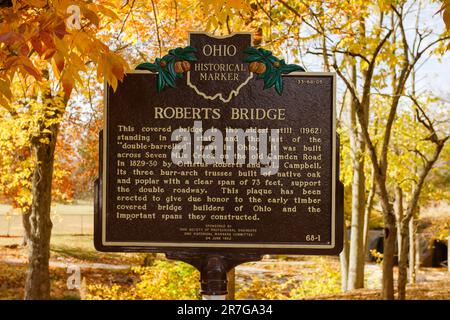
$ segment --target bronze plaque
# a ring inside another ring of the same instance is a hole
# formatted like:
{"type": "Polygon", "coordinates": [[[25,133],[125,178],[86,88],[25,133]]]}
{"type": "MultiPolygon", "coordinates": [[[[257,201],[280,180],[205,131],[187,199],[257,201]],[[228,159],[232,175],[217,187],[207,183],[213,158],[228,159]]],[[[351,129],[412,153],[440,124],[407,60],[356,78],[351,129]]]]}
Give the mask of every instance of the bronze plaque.
{"type": "Polygon", "coordinates": [[[169,59],[157,66],[164,68],[174,68],[180,71],[174,87],[169,84],[161,87],[161,81],[167,80],[156,73],[143,70],[129,73],[114,93],[110,86],[106,88],[105,126],[103,132],[100,188],[96,210],[95,242],[97,249],[104,251],[149,251],[168,252],[178,250],[202,252],[288,253],[309,254],[338,254],[342,247],[342,213],[338,190],[337,146],[335,126],[335,75],[331,73],[317,73],[297,72],[283,74],[276,91],[275,85],[264,90],[263,86],[270,80],[257,77],[263,73],[254,66],[251,73],[243,51],[251,45],[251,34],[243,34],[217,39],[201,33],[191,33],[190,45],[195,49],[196,59],[188,59],[189,66],[178,64],[169,59]],[[282,92],[278,93],[281,84],[282,92]]]}

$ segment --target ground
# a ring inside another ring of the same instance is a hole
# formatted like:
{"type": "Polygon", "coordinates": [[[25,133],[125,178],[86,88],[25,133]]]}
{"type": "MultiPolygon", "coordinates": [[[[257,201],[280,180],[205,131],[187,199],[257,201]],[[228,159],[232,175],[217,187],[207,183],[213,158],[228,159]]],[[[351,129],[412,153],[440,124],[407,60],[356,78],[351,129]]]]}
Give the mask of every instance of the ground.
{"type": "MultiPolygon", "coordinates": [[[[237,292],[235,297],[242,299],[379,299],[379,281],[381,273],[380,265],[370,263],[367,267],[366,285],[368,288],[340,294],[339,261],[335,257],[277,256],[266,256],[262,261],[249,263],[239,266],[236,271],[237,292]]],[[[92,236],[53,236],[51,249],[52,253],[51,265],[52,291],[52,299],[77,299],[89,297],[91,284],[100,284],[105,287],[117,286],[126,291],[135,287],[141,280],[139,275],[132,271],[129,267],[143,264],[146,256],[142,254],[108,253],[100,253],[95,250],[92,243],[92,236]],[[83,282],[80,289],[71,290],[66,286],[69,275],[67,267],[71,265],[80,265],[83,282]]],[[[0,299],[22,299],[24,283],[26,275],[26,249],[20,245],[21,237],[0,237],[0,299]]],[[[422,268],[418,276],[418,284],[408,285],[407,294],[409,299],[450,299],[450,273],[442,268],[422,268]]],[[[119,295],[108,295],[109,298],[124,298],[119,295]]],[[[163,255],[158,255],[157,259],[164,259],[163,255]]]]}
{"type": "MultiPolygon", "coordinates": [[[[52,215],[54,225],[51,248],[52,299],[168,299],[177,298],[194,299],[198,298],[198,275],[192,268],[167,261],[163,255],[153,256],[142,254],[120,253],[102,253],[94,250],[92,236],[92,206],[89,202],[70,206],[58,205],[53,208],[52,215]],[[79,266],[82,282],[79,289],[68,289],[67,282],[71,274],[68,266],[79,266]],[[153,265],[146,268],[135,268],[143,265],[153,265]],[[168,288],[166,293],[161,292],[163,287],[168,288]],[[181,291],[175,286],[184,286],[181,291]]],[[[366,288],[341,294],[340,285],[339,260],[335,257],[287,256],[267,256],[261,261],[239,265],[236,270],[236,299],[379,299],[381,272],[381,265],[369,262],[366,267],[366,288]]],[[[22,299],[26,273],[27,251],[22,245],[20,214],[7,217],[11,210],[8,206],[0,205],[0,299],[22,299]]],[[[407,299],[450,299],[450,272],[442,268],[422,268],[417,277],[417,284],[407,286],[407,299]]]]}
{"type": "MultiPolygon", "coordinates": [[[[429,280],[414,284],[407,285],[407,299],[414,300],[450,300],[450,273],[445,269],[436,270],[430,269],[421,269],[421,275],[428,274],[430,278],[434,278],[434,280],[429,280]]],[[[379,290],[369,289],[360,289],[344,293],[331,295],[324,295],[312,297],[312,299],[325,300],[365,300],[380,299],[379,290]]]]}

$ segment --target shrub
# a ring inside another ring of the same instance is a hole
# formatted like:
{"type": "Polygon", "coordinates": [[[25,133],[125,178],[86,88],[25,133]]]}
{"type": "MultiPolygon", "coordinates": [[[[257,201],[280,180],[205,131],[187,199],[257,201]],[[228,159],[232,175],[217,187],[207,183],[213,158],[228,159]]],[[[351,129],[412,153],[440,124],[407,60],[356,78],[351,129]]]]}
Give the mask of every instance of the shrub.
{"type": "Polygon", "coordinates": [[[311,298],[320,295],[339,293],[341,289],[341,275],[338,267],[332,265],[328,260],[324,259],[318,258],[316,262],[316,267],[312,269],[308,268],[296,271],[292,270],[286,274],[280,274],[275,277],[264,277],[263,279],[255,277],[249,282],[242,284],[237,288],[236,299],[298,299],[311,298]],[[295,275],[299,277],[293,277],[295,275]]]}
{"type": "Polygon", "coordinates": [[[199,275],[195,268],[186,263],[160,260],[156,260],[151,267],[133,267],[132,272],[139,279],[135,285],[122,286],[117,284],[113,284],[109,286],[101,284],[93,284],[87,286],[87,291],[86,298],[93,300],[112,300],[135,299],[174,300],[175,299],[198,299],[200,296],[199,275]]]}

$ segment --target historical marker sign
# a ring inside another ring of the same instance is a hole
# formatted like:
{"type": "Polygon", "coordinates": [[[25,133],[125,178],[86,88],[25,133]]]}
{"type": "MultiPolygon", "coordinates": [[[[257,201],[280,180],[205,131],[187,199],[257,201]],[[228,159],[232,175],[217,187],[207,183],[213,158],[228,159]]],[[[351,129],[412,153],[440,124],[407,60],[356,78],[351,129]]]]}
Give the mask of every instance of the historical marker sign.
{"type": "Polygon", "coordinates": [[[342,213],[337,208],[337,146],[335,128],[335,75],[330,73],[291,73],[295,66],[285,64],[268,53],[251,47],[251,34],[238,34],[223,38],[214,38],[202,33],[190,33],[190,47],[175,51],[153,64],[144,64],[144,68],[159,72],[139,71],[129,73],[114,93],[109,86],[106,90],[105,125],[103,134],[101,190],[95,234],[96,248],[106,251],[134,250],[167,252],[180,249],[201,252],[240,252],[263,253],[338,254],[342,246],[342,213]]]}

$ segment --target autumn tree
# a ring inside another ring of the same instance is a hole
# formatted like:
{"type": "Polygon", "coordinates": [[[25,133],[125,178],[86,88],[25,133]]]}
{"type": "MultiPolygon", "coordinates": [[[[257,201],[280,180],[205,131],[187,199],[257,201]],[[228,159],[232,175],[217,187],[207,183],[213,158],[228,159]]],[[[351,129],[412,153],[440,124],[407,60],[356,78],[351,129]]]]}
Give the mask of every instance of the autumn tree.
{"type": "Polygon", "coordinates": [[[440,99],[432,98],[424,92],[421,98],[410,96],[410,110],[399,113],[398,118],[394,126],[393,139],[394,137],[393,147],[388,156],[395,166],[390,175],[394,182],[392,183],[395,190],[395,202],[397,206],[397,218],[399,254],[398,299],[405,299],[406,295],[407,270],[408,266],[408,253],[411,248],[409,239],[410,233],[414,231],[410,223],[417,211],[422,192],[426,187],[426,181],[431,171],[439,159],[450,136],[449,128],[445,126],[445,121],[437,121],[436,116],[439,112],[432,112],[433,108],[437,110],[446,110],[445,106],[440,99]]]}
{"type": "MultiPolygon", "coordinates": [[[[280,1],[274,3],[263,1],[251,1],[244,3],[230,3],[205,1],[203,5],[210,13],[209,24],[215,32],[229,33],[238,30],[235,26],[242,27],[243,16],[259,17],[245,27],[251,30],[262,30],[260,45],[284,55],[288,52],[295,62],[304,63],[302,56],[305,52],[310,53],[315,50],[310,49],[307,44],[317,42],[321,48],[316,53],[322,57],[323,71],[333,71],[330,43],[332,37],[366,37],[364,27],[362,22],[370,13],[365,4],[357,2],[337,2],[324,3],[320,1],[280,1]],[[355,28],[355,24],[360,26],[355,28]]],[[[349,248],[349,259],[343,258],[343,266],[348,266],[350,272],[344,272],[342,277],[346,279],[344,288],[353,289],[362,287],[364,283],[364,255],[365,237],[363,230],[365,207],[365,187],[364,156],[365,142],[360,130],[355,110],[357,102],[349,91],[346,95],[345,103],[351,105],[351,120],[350,141],[352,145],[351,152],[353,166],[352,201],[351,244],[349,248]]],[[[352,69],[352,81],[356,86],[361,70],[356,64],[354,57],[350,57],[343,62],[352,69]]],[[[308,71],[310,66],[305,66],[308,71]]]]}
{"type": "Polygon", "coordinates": [[[31,198],[29,220],[29,263],[25,294],[25,299],[48,299],[50,292],[49,270],[50,240],[52,224],[50,214],[55,154],[60,127],[73,88],[78,84],[83,84],[78,74],[85,69],[87,64],[93,63],[97,65],[97,75],[99,79],[105,78],[115,88],[124,75],[126,64],[122,58],[110,50],[96,35],[105,26],[110,18],[115,16],[112,10],[117,4],[111,1],[101,1],[88,3],[81,1],[21,1],[13,2],[13,7],[1,9],[0,32],[0,103],[11,115],[15,112],[13,103],[16,99],[10,89],[13,82],[20,78],[25,79],[33,77],[34,81],[28,92],[26,104],[32,104],[36,111],[29,116],[34,118],[32,134],[28,135],[32,165],[30,176],[31,182],[31,198]]]}
{"type": "MultiPolygon", "coordinates": [[[[185,45],[189,30],[204,30],[204,12],[198,5],[194,5],[191,1],[169,1],[164,0],[156,1],[134,0],[114,10],[115,19],[108,24],[108,30],[102,31],[96,36],[111,48],[127,59],[128,63],[132,67],[146,61],[151,61],[167,53],[170,49],[185,45]]],[[[80,73],[80,77],[85,85],[77,87],[69,104],[69,111],[78,107],[72,118],[72,128],[69,133],[77,136],[75,147],[76,156],[73,160],[76,168],[72,175],[76,196],[82,198],[93,195],[93,182],[98,176],[98,136],[103,124],[103,92],[104,86],[102,81],[97,80],[95,67],[87,66],[87,71],[80,73]],[[78,123],[73,122],[74,117],[78,123]]]]}
{"type": "MultiPolygon", "coordinates": [[[[372,170],[378,191],[378,197],[382,208],[384,220],[384,240],[382,294],[384,299],[393,299],[394,295],[393,284],[393,271],[396,231],[396,223],[394,211],[388,189],[387,175],[388,171],[388,152],[390,145],[393,127],[397,114],[398,107],[402,98],[405,94],[406,86],[410,78],[411,73],[418,62],[431,52],[430,50],[449,38],[444,35],[436,37],[431,31],[419,28],[412,38],[405,29],[405,22],[411,11],[406,6],[406,2],[401,2],[394,4],[378,2],[379,24],[373,31],[372,36],[367,38],[347,38],[345,44],[339,43],[337,47],[329,51],[333,53],[333,67],[346,85],[355,102],[357,119],[372,163],[372,170]],[[368,130],[370,124],[367,117],[367,108],[370,104],[372,92],[372,87],[378,73],[390,77],[392,90],[386,95],[390,96],[389,103],[386,105],[388,112],[379,149],[375,144],[373,139],[368,130]],[[357,58],[363,70],[363,82],[361,86],[356,86],[344,68],[339,63],[338,54],[347,57],[357,58]],[[368,44],[368,50],[358,50],[364,42],[368,44]]],[[[421,3],[417,2],[415,12],[419,16],[421,3]]]]}
{"type": "Polygon", "coordinates": [[[396,119],[399,104],[408,95],[407,86],[411,81],[411,74],[415,67],[428,56],[439,51],[448,38],[446,34],[436,35],[423,22],[417,25],[416,32],[408,32],[405,27],[406,21],[420,21],[422,2],[390,1],[362,2],[358,1],[330,1],[325,3],[320,1],[303,1],[293,2],[280,0],[270,12],[283,12],[283,15],[268,14],[276,25],[283,24],[287,30],[295,20],[301,33],[289,36],[304,41],[304,54],[312,54],[322,58],[324,70],[334,70],[338,74],[350,97],[347,101],[350,105],[350,126],[353,139],[352,147],[354,156],[354,186],[352,190],[355,205],[352,223],[353,252],[351,256],[349,278],[351,282],[350,288],[360,286],[363,275],[364,252],[367,238],[367,218],[373,198],[373,192],[367,196],[369,204],[364,208],[365,196],[363,180],[364,154],[367,153],[372,168],[370,172],[373,178],[372,190],[376,187],[378,200],[382,208],[384,224],[384,249],[382,291],[383,298],[390,299],[394,298],[393,281],[393,272],[396,230],[396,222],[388,178],[389,169],[388,152],[391,146],[392,129],[396,119]],[[385,106],[387,113],[382,122],[374,123],[375,118],[371,117],[371,102],[375,94],[382,94],[389,98],[385,106]],[[374,134],[371,129],[373,125],[383,128],[374,134]]]}
{"type": "MultiPolygon", "coordinates": [[[[33,165],[31,154],[30,138],[34,133],[36,115],[41,107],[36,100],[27,96],[28,89],[31,84],[26,81],[14,81],[12,88],[13,96],[17,98],[11,105],[10,111],[4,108],[0,108],[0,118],[2,122],[0,129],[0,194],[5,202],[20,210],[23,219],[24,229],[24,240],[22,244],[26,245],[30,231],[29,217],[31,210],[31,176],[33,165]]],[[[54,174],[52,185],[52,198],[58,201],[69,202],[73,199],[74,191],[74,181],[71,177],[74,166],[73,159],[75,153],[73,140],[66,136],[71,133],[64,128],[62,138],[58,140],[56,146],[57,154],[55,160],[54,174]]]]}
{"type": "MultiPolygon", "coordinates": [[[[213,6],[209,6],[209,10],[215,18],[211,18],[216,29],[232,32],[235,24],[240,26],[240,21],[234,22],[233,16],[241,18],[246,16],[257,17],[252,23],[247,25],[248,28],[262,31],[260,45],[276,52],[281,55],[287,55],[296,62],[304,65],[307,70],[312,70],[310,66],[304,64],[304,53],[310,53],[308,46],[313,40],[325,45],[331,36],[337,34],[355,36],[353,21],[359,21],[369,14],[369,10],[364,10],[365,5],[361,3],[335,2],[328,4],[317,1],[310,2],[304,1],[280,1],[276,3],[261,1],[250,2],[239,5],[218,2],[213,6]]],[[[352,200],[351,244],[349,248],[345,245],[342,263],[344,270],[342,279],[346,279],[343,288],[353,289],[362,287],[364,283],[364,248],[366,244],[367,233],[363,232],[365,214],[370,211],[370,207],[365,207],[365,197],[364,146],[365,142],[359,129],[355,111],[355,102],[349,92],[343,102],[350,105],[352,110],[350,140],[352,146],[351,151],[353,167],[352,200]],[[345,258],[348,252],[349,259],[345,258]]],[[[329,48],[325,46],[315,54],[320,54],[322,58],[323,71],[332,71],[329,48]]],[[[355,83],[358,75],[355,64],[353,64],[355,69],[353,74],[355,83]]],[[[358,32],[363,33],[364,29],[359,27],[358,32]]]]}

